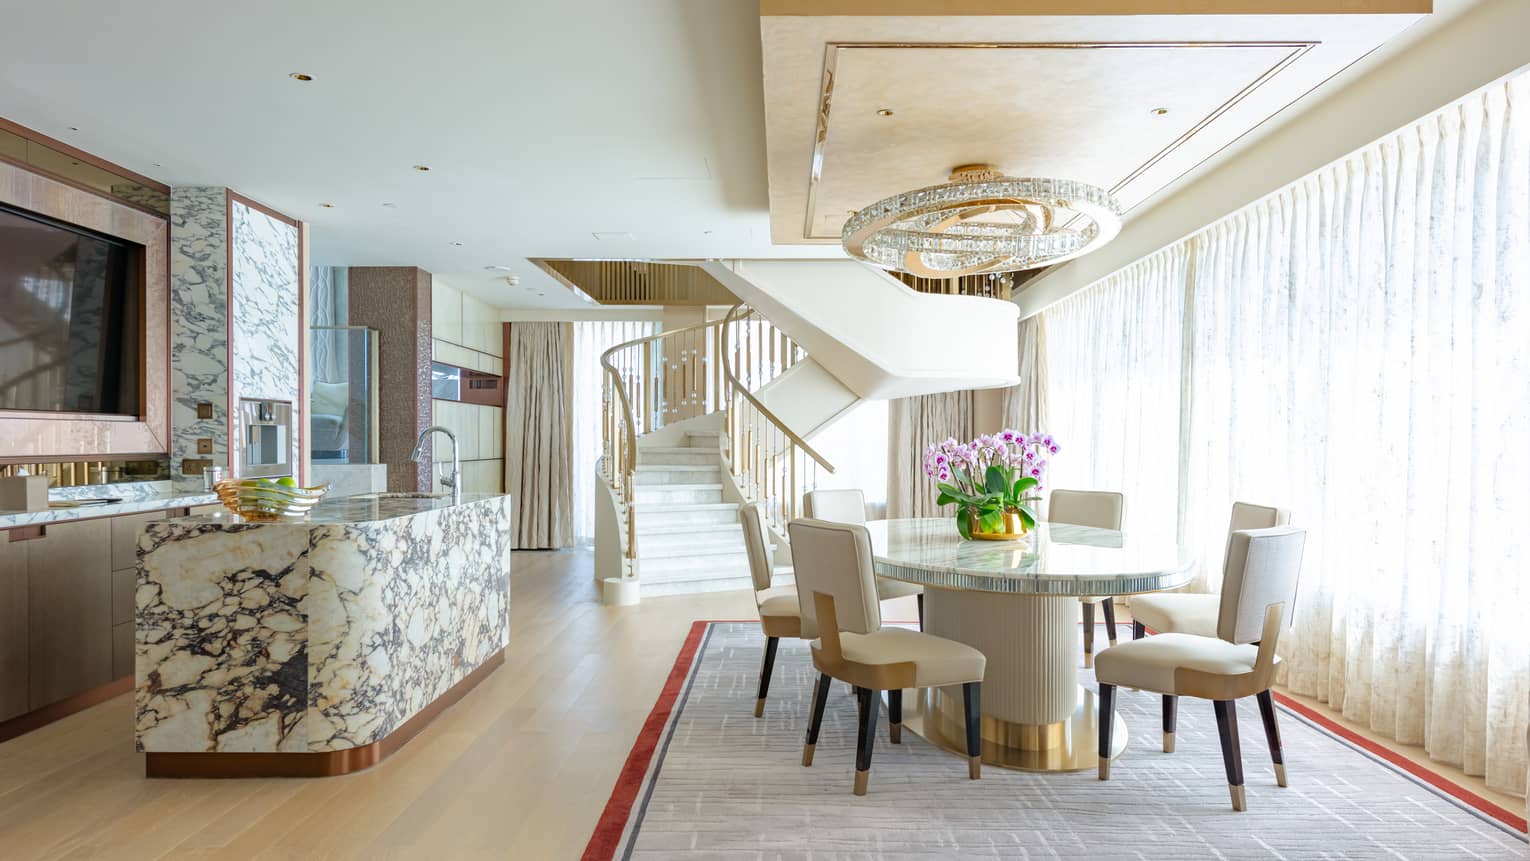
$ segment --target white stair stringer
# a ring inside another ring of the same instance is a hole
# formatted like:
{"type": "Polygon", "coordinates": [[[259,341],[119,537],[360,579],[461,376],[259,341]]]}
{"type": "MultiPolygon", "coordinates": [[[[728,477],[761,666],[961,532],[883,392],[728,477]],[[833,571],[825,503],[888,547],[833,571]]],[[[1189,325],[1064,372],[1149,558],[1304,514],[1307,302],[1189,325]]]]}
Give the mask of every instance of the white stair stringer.
{"type": "MultiPolygon", "coordinates": [[[[835,422],[863,400],[830,373],[810,355],[753,393],[783,424],[804,439],[810,441],[817,433],[835,422]]],[[[762,425],[756,439],[771,439],[770,435],[762,425]]],[[[765,419],[756,415],[755,420],[763,423],[765,419]]]]}
{"type": "Polygon", "coordinates": [[[1008,300],[919,293],[873,267],[849,260],[713,260],[701,267],[805,349],[812,361],[859,399],[887,399],[970,389],[1007,387],[1018,383],[1018,307],[1008,300]]]}

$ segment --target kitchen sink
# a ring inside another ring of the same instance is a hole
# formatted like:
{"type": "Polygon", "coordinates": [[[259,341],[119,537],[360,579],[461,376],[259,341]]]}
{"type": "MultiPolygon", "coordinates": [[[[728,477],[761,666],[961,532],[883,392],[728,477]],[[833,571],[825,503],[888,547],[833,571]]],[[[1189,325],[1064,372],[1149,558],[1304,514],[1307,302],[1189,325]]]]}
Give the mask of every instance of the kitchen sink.
{"type": "Polygon", "coordinates": [[[354,499],[432,499],[443,498],[448,495],[443,493],[397,492],[373,492],[353,496],[354,499]]]}

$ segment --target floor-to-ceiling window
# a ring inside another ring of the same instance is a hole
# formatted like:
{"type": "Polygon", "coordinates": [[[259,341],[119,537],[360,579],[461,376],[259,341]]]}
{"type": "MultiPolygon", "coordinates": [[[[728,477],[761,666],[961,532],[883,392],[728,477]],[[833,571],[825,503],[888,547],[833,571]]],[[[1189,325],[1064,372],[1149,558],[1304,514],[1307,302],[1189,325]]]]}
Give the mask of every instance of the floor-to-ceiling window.
{"type": "Polygon", "coordinates": [[[595,531],[594,495],[598,461],[602,452],[602,423],[603,371],[600,361],[601,354],[614,345],[655,334],[659,325],[654,321],[603,320],[575,322],[574,327],[573,406],[572,415],[574,533],[578,543],[593,543],[595,531]]]}
{"type": "Polygon", "coordinates": [[[1308,535],[1295,630],[1282,642],[1283,679],[1293,690],[1325,700],[1345,715],[1515,793],[1524,791],[1530,667],[1530,574],[1530,324],[1530,74],[1495,84],[1268,197],[1045,312],[1054,433],[1087,442],[1086,459],[1057,458],[1057,482],[1071,469],[1093,487],[1124,489],[1132,527],[1174,529],[1199,551],[1204,589],[1217,587],[1229,508],[1235,499],[1286,506],[1308,535]]]}

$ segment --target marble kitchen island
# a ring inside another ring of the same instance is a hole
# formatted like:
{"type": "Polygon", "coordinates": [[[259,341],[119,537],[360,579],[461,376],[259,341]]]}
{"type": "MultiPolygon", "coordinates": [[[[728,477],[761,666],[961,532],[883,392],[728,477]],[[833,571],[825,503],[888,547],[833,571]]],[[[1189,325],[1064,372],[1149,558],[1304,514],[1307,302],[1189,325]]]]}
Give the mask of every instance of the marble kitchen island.
{"type": "Polygon", "coordinates": [[[501,663],[509,634],[510,497],[466,494],[459,500],[410,496],[352,497],[323,501],[302,520],[253,523],[226,513],[150,522],[140,539],[136,613],[136,737],[150,777],[327,776],[363,769],[383,759],[501,663]]]}

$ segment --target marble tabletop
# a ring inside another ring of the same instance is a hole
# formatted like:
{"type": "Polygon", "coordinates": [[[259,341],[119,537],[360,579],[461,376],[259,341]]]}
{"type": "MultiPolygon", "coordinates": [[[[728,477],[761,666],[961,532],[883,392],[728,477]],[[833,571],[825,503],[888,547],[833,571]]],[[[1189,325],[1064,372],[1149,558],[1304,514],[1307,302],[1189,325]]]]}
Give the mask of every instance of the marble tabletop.
{"type": "Polygon", "coordinates": [[[969,541],[961,539],[951,517],[873,521],[866,524],[871,540],[877,575],[936,588],[1067,597],[1123,595],[1171,589],[1190,583],[1194,573],[1194,559],[1189,549],[1178,544],[1173,536],[1144,535],[1065,524],[1042,523],[1024,538],[1013,541],[969,541]]]}

